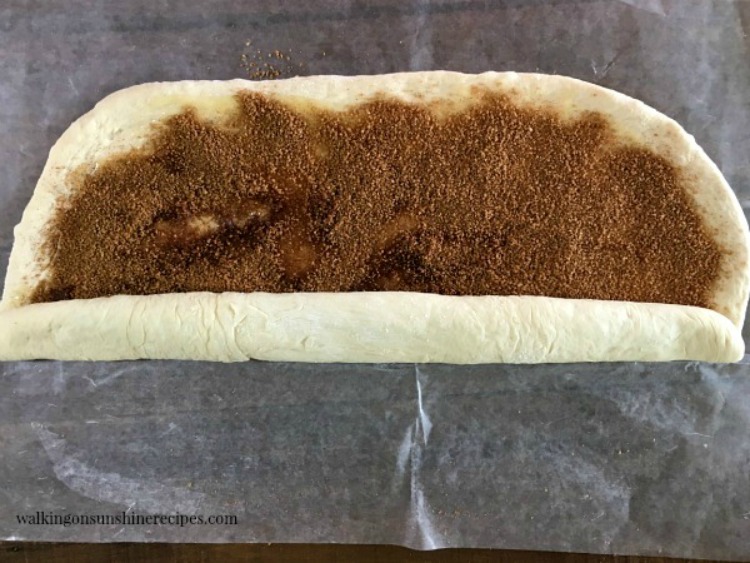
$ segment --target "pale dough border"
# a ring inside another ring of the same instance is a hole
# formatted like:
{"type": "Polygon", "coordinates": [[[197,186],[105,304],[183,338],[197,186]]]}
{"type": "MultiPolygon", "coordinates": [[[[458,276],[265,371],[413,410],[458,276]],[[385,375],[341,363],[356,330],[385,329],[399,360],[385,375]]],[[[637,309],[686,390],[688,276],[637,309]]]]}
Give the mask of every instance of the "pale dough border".
{"type": "Polygon", "coordinates": [[[750,288],[750,231],[739,203],[714,163],[677,123],[643,103],[616,92],[574,79],[550,75],[489,72],[477,75],[436,71],[372,76],[317,76],[275,81],[192,81],[142,84],[112,94],[70,126],[55,145],[15,234],[0,313],[0,358],[98,358],[96,350],[56,345],[64,335],[75,334],[93,346],[89,332],[94,326],[100,335],[119,332],[122,319],[145,319],[155,324],[148,336],[163,345],[134,347],[127,338],[115,338],[109,347],[97,336],[95,347],[109,351],[106,359],[141,357],[177,357],[224,360],[253,358],[316,361],[448,361],[458,363],[493,361],[518,362],[689,359],[732,361],[741,356],[739,331],[744,320],[750,288]],[[220,120],[234,105],[232,97],[238,90],[251,90],[273,95],[293,106],[302,100],[340,111],[381,93],[408,101],[471,100],[471,87],[480,86],[507,93],[520,104],[547,107],[568,119],[596,110],[609,119],[621,138],[640,143],[669,158],[688,181],[697,208],[718,242],[731,253],[713,295],[716,312],[689,307],[531,297],[450,298],[399,293],[311,294],[178,294],[147,297],[117,297],[25,306],[33,286],[45,276],[45,259],[41,251],[45,227],[57,204],[71,193],[65,177],[81,165],[93,167],[107,157],[145,144],[154,124],[191,104],[203,117],[220,120]],[[308,322],[294,327],[284,314],[283,331],[251,333],[265,346],[244,344],[237,353],[207,345],[189,354],[184,347],[198,338],[214,338],[217,329],[198,324],[198,317],[186,315],[180,330],[164,330],[166,341],[155,336],[184,311],[207,310],[225,303],[243,317],[236,334],[252,335],[247,327],[262,327],[254,317],[278,314],[282,301],[302,311],[310,309],[321,317],[317,327],[332,328],[346,307],[350,332],[383,314],[402,323],[403,332],[438,301],[440,314],[427,317],[436,325],[414,330],[417,340],[401,335],[402,352],[384,346],[390,333],[379,331],[386,354],[363,350],[360,340],[338,348],[318,332],[309,337],[329,343],[315,354],[301,340],[295,345],[277,346],[284,354],[274,354],[268,337],[290,342],[308,322]],[[513,329],[524,338],[516,340],[494,336],[488,332],[505,326],[499,315],[527,324],[513,329]],[[581,336],[589,325],[598,327],[599,339],[627,337],[631,342],[584,343],[581,336]],[[458,346],[457,326],[470,333],[463,336],[472,347],[458,346]],[[548,351],[542,354],[536,346],[549,345],[549,330],[558,335],[548,351]],[[146,302],[162,313],[159,317],[148,311],[135,315],[146,302]],[[112,326],[96,321],[105,313],[112,326]],[[432,343],[439,343],[453,350],[437,350],[432,343]],[[489,345],[485,352],[470,348],[489,345]],[[706,345],[698,343],[697,336],[705,337],[706,345]],[[317,309],[324,302],[329,312],[317,309]],[[615,320],[630,317],[630,324],[615,320]],[[450,318],[455,326],[440,320],[450,318]]]}

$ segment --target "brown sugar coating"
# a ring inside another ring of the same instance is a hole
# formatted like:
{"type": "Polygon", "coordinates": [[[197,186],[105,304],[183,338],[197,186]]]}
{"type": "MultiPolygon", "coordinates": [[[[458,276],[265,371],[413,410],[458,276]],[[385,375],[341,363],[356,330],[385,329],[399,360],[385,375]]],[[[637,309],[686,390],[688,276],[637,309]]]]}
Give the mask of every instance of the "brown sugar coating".
{"type": "Polygon", "coordinates": [[[705,231],[671,164],[649,151],[616,143],[607,121],[595,112],[565,123],[546,111],[519,107],[504,97],[487,93],[465,110],[441,116],[421,105],[380,98],[343,112],[291,108],[260,94],[239,93],[237,115],[223,126],[201,120],[189,109],[160,125],[147,148],[108,160],[81,180],[73,196],[57,211],[48,233],[51,276],[34,291],[33,302],[115,295],[200,291],[331,292],[400,290],[457,295],[527,295],[672,303],[710,307],[710,290],[717,278],[722,253],[705,231]]]}

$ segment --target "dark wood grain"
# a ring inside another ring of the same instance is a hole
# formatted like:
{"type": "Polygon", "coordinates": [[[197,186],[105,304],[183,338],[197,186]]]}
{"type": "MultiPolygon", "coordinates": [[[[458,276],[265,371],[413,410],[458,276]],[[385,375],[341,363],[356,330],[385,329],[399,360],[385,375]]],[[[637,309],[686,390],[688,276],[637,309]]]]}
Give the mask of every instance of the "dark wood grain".
{"type": "Polygon", "coordinates": [[[221,562],[294,563],[399,563],[535,563],[539,562],[562,563],[664,563],[691,562],[699,560],[654,557],[610,556],[522,551],[471,549],[454,549],[431,551],[415,551],[395,546],[300,544],[166,544],[120,543],[100,544],[4,542],[0,550],[0,561],[12,563],[30,563],[35,562],[56,563],[135,562],[148,561],[154,563],[221,562]]]}

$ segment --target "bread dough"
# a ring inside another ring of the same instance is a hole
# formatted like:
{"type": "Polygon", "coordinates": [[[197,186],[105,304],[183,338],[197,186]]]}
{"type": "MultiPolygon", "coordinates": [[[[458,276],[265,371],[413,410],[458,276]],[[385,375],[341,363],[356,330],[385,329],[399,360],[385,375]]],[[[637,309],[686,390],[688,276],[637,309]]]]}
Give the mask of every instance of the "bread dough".
{"type": "Polygon", "coordinates": [[[0,359],[60,358],[73,359],[178,358],[228,361],[250,359],[357,362],[362,361],[425,361],[457,363],[607,361],[692,359],[732,362],[742,357],[744,347],[740,333],[746,310],[750,285],[750,233],[738,201],[715,165],[677,123],[644,104],[616,92],[570,78],[537,74],[491,73],[472,75],[440,71],[353,77],[323,76],[274,81],[195,81],[143,84],[114,93],[73,124],[54,146],[32,198],[16,231],[0,312],[0,359]],[[66,180],[72,170],[90,170],[108,157],[146,144],[154,124],[193,105],[202,118],[221,121],[234,106],[233,96],[239,89],[260,92],[290,104],[313,104],[340,111],[380,94],[415,103],[449,99],[457,110],[472,102],[471,86],[481,86],[506,93],[515,103],[552,110],[566,120],[594,110],[607,118],[621,140],[651,149],[669,160],[680,173],[708,230],[726,254],[713,295],[714,310],[683,306],[532,297],[451,297],[411,293],[278,294],[196,293],[113,297],[27,305],[31,292],[45,276],[49,258],[44,255],[45,228],[56,207],[69,196],[72,186],[66,180]]]}
{"type": "Polygon", "coordinates": [[[712,310],[684,306],[538,297],[459,297],[403,292],[277,294],[259,293],[197,293],[125,296],[36,304],[4,312],[0,341],[0,359],[59,358],[73,360],[105,360],[149,358],[237,361],[251,359],[317,362],[357,362],[526,363],[594,361],[678,360],[735,361],[743,355],[744,342],[729,320],[712,310]]]}

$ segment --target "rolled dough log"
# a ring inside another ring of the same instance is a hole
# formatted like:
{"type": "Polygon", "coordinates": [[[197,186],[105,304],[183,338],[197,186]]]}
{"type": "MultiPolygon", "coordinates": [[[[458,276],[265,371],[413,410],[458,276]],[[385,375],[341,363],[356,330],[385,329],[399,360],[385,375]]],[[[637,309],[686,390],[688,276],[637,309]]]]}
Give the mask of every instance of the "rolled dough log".
{"type": "Polygon", "coordinates": [[[110,360],[143,358],[202,359],[230,362],[250,359],[315,362],[432,362],[466,364],[503,362],[522,363],[597,361],[639,361],[696,360],[728,362],[742,358],[745,343],[727,318],[713,311],[695,307],[625,302],[507,296],[458,297],[402,292],[286,294],[195,293],[113,297],[37,304],[4,312],[0,336],[0,354],[15,359],[53,358],[69,360],[110,360]]]}

